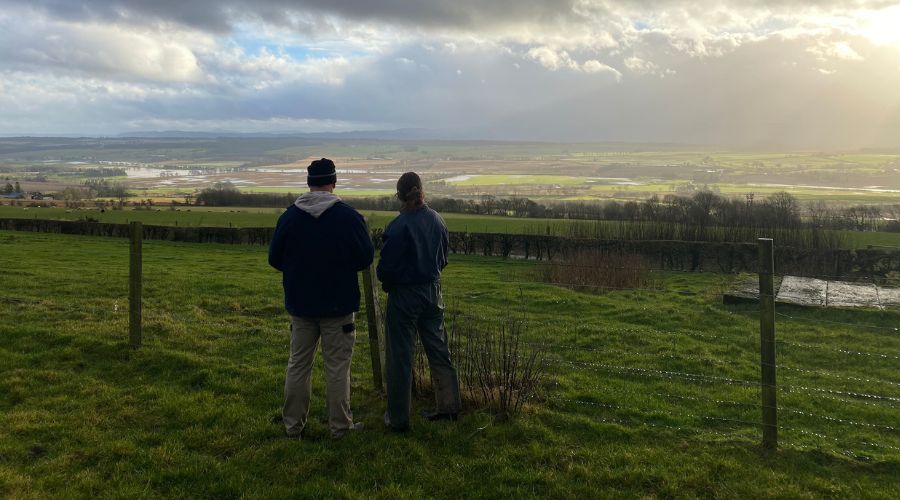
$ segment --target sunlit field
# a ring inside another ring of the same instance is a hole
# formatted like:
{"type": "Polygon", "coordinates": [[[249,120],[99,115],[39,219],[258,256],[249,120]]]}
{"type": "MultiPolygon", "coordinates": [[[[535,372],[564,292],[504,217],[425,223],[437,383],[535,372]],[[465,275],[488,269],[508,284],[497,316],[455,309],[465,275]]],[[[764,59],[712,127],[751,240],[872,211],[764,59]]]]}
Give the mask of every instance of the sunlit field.
{"type": "MultiPolygon", "coordinates": [[[[663,273],[655,289],[584,293],[535,282],[535,263],[453,255],[444,277],[448,317],[456,311],[497,321],[512,317],[525,322],[524,342],[543,351],[549,362],[539,397],[511,421],[496,420],[483,410],[468,407],[459,422],[431,424],[416,419],[409,435],[391,435],[381,427],[384,398],[372,388],[365,314],[359,316],[360,333],[353,363],[353,411],[366,430],[334,442],[317,416],[324,413],[322,366],[316,365],[310,438],[300,442],[283,438],[278,420],[288,336],[278,274],[267,266],[263,247],[144,242],[144,345],[136,351],[128,347],[127,242],[120,239],[0,232],[0,357],[4,373],[0,388],[0,494],[11,497],[157,496],[270,497],[323,496],[379,497],[594,496],[708,497],[894,497],[900,487],[900,438],[885,426],[896,426],[896,402],[851,396],[849,392],[896,397],[900,374],[894,361],[845,353],[846,349],[900,356],[900,341],[886,329],[900,322],[897,312],[780,309],[778,336],[788,342],[779,349],[780,383],[792,389],[779,394],[781,449],[771,454],[760,450],[758,388],[731,382],[758,379],[758,319],[756,306],[723,306],[719,295],[733,277],[711,274],[663,273]]],[[[416,410],[429,407],[428,397],[415,401],[416,410]]]]}

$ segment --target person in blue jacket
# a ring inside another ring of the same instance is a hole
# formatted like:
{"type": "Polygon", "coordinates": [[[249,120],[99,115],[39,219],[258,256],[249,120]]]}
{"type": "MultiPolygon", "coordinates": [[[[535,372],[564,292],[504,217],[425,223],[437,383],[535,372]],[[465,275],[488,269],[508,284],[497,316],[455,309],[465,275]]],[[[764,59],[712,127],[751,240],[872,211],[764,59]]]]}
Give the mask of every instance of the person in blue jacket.
{"type": "Polygon", "coordinates": [[[351,430],[361,430],[362,423],[354,423],[350,406],[350,367],[355,337],[354,313],[359,311],[360,294],[357,273],[373,263],[374,250],[369,230],[362,216],[333,193],[337,180],[335,166],[331,160],[323,158],[309,164],[307,180],[310,190],[299,197],[279,218],[269,249],[269,265],[282,272],[285,308],[291,317],[291,342],[284,389],[283,423],[288,436],[299,438],[307,424],[311,389],[311,373],[316,349],[321,338],[325,370],[329,428],[333,437],[339,437],[351,430]]]}
{"type": "Polygon", "coordinates": [[[415,172],[406,172],[397,182],[397,196],[403,204],[400,214],[384,229],[384,241],[377,269],[377,276],[388,295],[386,318],[386,361],[387,407],[385,422],[392,430],[404,431],[409,427],[413,360],[417,332],[428,359],[436,396],[436,410],[425,415],[428,420],[456,420],[460,409],[460,398],[458,376],[452,361],[444,328],[443,314],[444,310],[441,287],[441,273],[447,262],[449,237],[447,227],[440,215],[426,205],[421,179],[415,172]]]}

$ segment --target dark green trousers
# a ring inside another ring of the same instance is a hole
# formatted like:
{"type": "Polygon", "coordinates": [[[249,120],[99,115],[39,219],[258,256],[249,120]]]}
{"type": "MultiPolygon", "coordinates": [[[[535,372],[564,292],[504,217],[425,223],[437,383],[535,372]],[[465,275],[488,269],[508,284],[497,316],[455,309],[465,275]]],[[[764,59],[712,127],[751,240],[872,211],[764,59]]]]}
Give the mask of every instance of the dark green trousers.
{"type": "Polygon", "coordinates": [[[413,364],[415,352],[415,340],[417,333],[427,357],[435,390],[437,411],[443,413],[458,413],[461,405],[457,372],[452,362],[444,329],[443,315],[444,309],[440,282],[426,284],[398,286],[389,293],[386,315],[386,370],[388,417],[391,427],[398,429],[406,428],[409,424],[413,364]]]}

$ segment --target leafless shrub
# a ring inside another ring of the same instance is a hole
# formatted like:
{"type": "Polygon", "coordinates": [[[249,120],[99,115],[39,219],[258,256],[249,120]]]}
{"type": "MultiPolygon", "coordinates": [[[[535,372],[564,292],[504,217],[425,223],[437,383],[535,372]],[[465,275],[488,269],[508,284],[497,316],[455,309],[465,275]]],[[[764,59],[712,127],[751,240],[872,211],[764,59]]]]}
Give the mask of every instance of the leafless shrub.
{"type": "MultiPolygon", "coordinates": [[[[524,323],[511,318],[494,321],[486,321],[454,311],[447,316],[446,327],[450,348],[459,377],[461,396],[465,407],[483,409],[492,413],[502,420],[508,419],[519,413],[528,402],[536,400],[545,379],[545,356],[542,350],[523,340],[525,333],[524,323]]],[[[414,386],[416,396],[425,397],[431,393],[433,385],[427,370],[427,360],[423,350],[417,342],[416,360],[414,364],[414,386]]]]}

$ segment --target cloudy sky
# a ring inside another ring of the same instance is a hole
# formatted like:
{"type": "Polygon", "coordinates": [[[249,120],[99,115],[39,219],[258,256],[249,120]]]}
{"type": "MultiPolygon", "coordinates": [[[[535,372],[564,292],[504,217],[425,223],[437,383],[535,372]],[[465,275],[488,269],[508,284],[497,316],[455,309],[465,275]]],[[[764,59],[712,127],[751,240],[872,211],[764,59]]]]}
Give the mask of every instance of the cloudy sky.
{"type": "Polygon", "coordinates": [[[900,145],[900,1],[860,0],[736,0],[719,2],[690,0],[255,0],[0,0],[0,134],[112,135],[126,131],[203,130],[299,132],[427,128],[449,137],[567,141],[675,142],[739,147],[762,146],[831,149],[900,145]]]}

